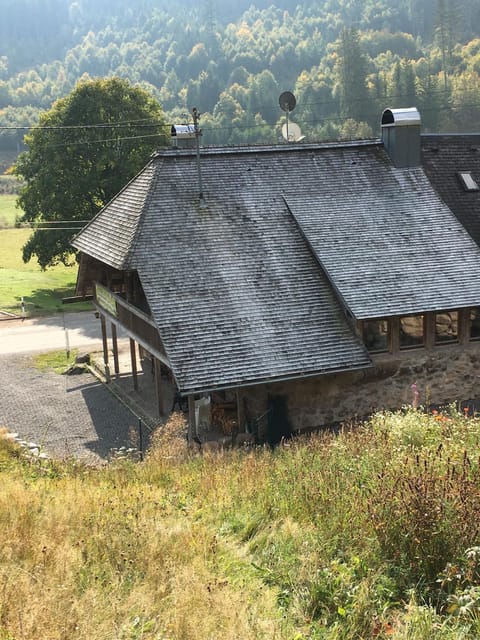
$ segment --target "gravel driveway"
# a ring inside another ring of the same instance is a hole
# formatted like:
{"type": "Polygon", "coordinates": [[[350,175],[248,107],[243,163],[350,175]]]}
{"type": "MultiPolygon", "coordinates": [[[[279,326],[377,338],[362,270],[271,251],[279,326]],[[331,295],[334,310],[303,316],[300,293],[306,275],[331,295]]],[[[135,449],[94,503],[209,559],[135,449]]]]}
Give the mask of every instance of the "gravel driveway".
{"type": "Polygon", "coordinates": [[[138,419],[125,407],[90,373],[69,376],[48,372],[41,372],[34,367],[31,355],[0,355],[0,426],[19,434],[20,438],[37,443],[49,455],[57,457],[74,456],[95,464],[108,458],[112,448],[135,446],[138,433],[138,419]]]}

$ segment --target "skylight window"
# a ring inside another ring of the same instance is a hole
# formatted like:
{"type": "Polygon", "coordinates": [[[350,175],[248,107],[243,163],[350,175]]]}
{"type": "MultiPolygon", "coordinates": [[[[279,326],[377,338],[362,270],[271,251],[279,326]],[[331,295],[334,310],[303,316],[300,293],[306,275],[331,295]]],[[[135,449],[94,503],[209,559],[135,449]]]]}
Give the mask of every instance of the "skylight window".
{"type": "Polygon", "coordinates": [[[471,172],[459,172],[457,175],[465,191],[478,191],[479,187],[477,183],[472,176],[471,172]]]}

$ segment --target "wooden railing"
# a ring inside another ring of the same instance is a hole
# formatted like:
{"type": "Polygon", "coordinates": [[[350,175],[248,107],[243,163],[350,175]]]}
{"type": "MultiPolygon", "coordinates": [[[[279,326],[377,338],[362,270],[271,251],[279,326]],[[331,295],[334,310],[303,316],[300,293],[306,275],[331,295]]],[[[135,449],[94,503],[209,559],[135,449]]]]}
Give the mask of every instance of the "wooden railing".
{"type": "Polygon", "coordinates": [[[95,283],[94,304],[100,312],[109,318],[111,322],[125,330],[125,332],[150,352],[155,355],[162,361],[168,364],[168,360],[155,323],[152,318],[120,296],[114,293],[99,283],[95,283]]]}

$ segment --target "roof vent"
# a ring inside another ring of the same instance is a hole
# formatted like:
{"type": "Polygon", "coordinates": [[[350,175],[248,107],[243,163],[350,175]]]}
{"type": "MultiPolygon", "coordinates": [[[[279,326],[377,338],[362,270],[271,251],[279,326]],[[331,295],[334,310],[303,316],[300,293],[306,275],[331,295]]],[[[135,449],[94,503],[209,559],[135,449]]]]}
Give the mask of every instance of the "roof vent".
{"type": "Polygon", "coordinates": [[[421,122],[420,115],[417,109],[413,108],[393,109],[385,109],[382,115],[381,125],[382,127],[382,139],[385,147],[395,167],[403,168],[420,166],[421,162],[420,143],[420,128],[421,122]]]}

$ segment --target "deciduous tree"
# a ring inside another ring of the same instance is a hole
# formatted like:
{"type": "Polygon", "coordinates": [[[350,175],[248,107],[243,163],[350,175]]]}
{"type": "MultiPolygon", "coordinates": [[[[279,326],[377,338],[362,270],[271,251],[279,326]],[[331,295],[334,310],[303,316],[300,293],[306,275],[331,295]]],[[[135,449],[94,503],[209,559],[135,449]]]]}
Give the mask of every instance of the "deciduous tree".
{"type": "Polygon", "coordinates": [[[24,212],[23,221],[51,227],[47,230],[36,230],[23,248],[23,258],[26,263],[35,255],[42,268],[72,261],[71,237],[82,220],[89,220],[140,170],[156,147],[165,143],[165,128],[160,104],[143,90],[117,78],[82,81],[67,97],[56,102],[51,109],[40,116],[39,123],[25,138],[27,150],[20,155],[15,166],[15,173],[25,182],[17,202],[24,212]]]}

